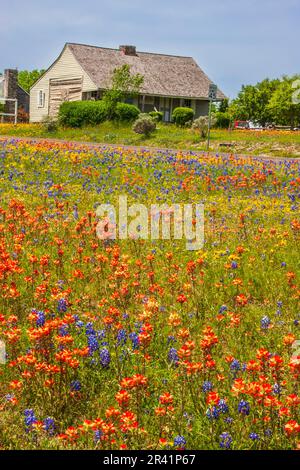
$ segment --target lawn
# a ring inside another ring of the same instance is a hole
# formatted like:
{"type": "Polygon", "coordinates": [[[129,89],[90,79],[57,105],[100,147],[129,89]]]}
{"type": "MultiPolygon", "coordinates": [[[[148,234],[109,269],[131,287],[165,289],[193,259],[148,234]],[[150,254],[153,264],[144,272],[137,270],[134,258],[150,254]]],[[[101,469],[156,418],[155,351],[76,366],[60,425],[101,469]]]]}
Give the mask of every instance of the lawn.
{"type": "MultiPolygon", "coordinates": [[[[47,132],[42,125],[34,124],[0,124],[0,135],[54,138],[87,142],[95,142],[111,144],[120,144],[191,150],[206,150],[206,141],[200,138],[199,133],[185,128],[179,128],[172,124],[158,124],[156,132],[148,138],[136,134],[132,131],[131,125],[106,122],[98,126],[79,129],[70,129],[60,128],[54,132],[47,132]]],[[[238,130],[230,131],[213,129],[211,133],[211,141],[210,150],[215,151],[231,152],[241,154],[264,155],[286,157],[300,157],[300,132],[284,131],[248,131],[238,130]],[[233,144],[229,147],[221,147],[222,143],[233,144]]]]}
{"type": "MultiPolygon", "coordinates": [[[[105,150],[70,143],[24,142],[3,139],[0,143],[0,280],[1,284],[0,339],[6,344],[6,362],[0,365],[0,449],[299,449],[299,388],[300,358],[295,344],[299,337],[300,301],[300,162],[279,162],[217,156],[184,155],[168,150],[133,150],[109,147],[105,150]],[[97,237],[97,218],[95,212],[100,202],[117,205],[120,194],[128,196],[128,204],[204,203],[205,241],[202,250],[188,251],[184,240],[144,239],[102,240],[97,237]]],[[[177,130],[179,136],[188,131],[177,130]]]]}

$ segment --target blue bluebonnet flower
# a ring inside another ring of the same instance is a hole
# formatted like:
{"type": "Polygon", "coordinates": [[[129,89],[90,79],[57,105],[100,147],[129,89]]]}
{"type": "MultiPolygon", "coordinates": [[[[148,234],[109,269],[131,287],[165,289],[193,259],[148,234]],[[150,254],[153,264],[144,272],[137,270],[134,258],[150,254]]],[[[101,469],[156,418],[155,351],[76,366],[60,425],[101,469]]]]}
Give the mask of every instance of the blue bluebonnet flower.
{"type": "Polygon", "coordinates": [[[24,412],[24,417],[25,429],[27,433],[32,429],[32,425],[37,422],[37,418],[35,416],[33,409],[25,409],[24,412]]]}
{"type": "Polygon", "coordinates": [[[37,316],[36,321],[36,326],[39,327],[40,327],[44,326],[46,320],[45,313],[43,311],[39,311],[33,310],[34,314],[35,312],[37,316]]]}
{"type": "Polygon", "coordinates": [[[186,443],[186,439],[183,436],[179,435],[174,438],[174,446],[177,447],[181,447],[182,449],[183,445],[184,447],[186,443]]]}
{"type": "Polygon", "coordinates": [[[226,305],[222,305],[219,309],[219,312],[220,314],[225,312],[226,310],[227,312],[227,306],[226,305]]]}
{"type": "Polygon", "coordinates": [[[231,362],[230,367],[230,368],[232,371],[236,371],[240,370],[241,366],[240,367],[240,362],[236,359],[235,359],[231,362]]]}
{"type": "Polygon", "coordinates": [[[90,322],[89,321],[86,325],[86,333],[87,337],[89,335],[96,335],[96,333],[93,327],[93,324],[90,322]]]}
{"type": "Polygon", "coordinates": [[[203,385],[202,386],[202,390],[205,394],[206,393],[212,390],[213,386],[213,384],[209,381],[204,381],[203,385]]]}
{"type": "Polygon", "coordinates": [[[58,332],[59,336],[63,337],[68,335],[69,331],[68,330],[68,325],[67,325],[64,324],[59,327],[58,332]]]}
{"type": "Polygon", "coordinates": [[[14,399],[15,398],[13,394],[8,394],[4,396],[4,398],[6,401],[10,401],[14,399]]]}
{"type": "Polygon", "coordinates": [[[238,405],[238,412],[244,415],[249,415],[250,411],[250,407],[249,402],[245,401],[246,400],[241,400],[238,405]]]}
{"type": "Polygon", "coordinates": [[[232,439],[231,435],[227,432],[223,432],[220,436],[220,447],[222,448],[229,449],[231,445],[232,441],[232,439]]]}
{"type": "Polygon", "coordinates": [[[67,302],[64,298],[60,298],[62,299],[59,299],[58,303],[57,308],[58,313],[65,313],[67,310],[67,302]]]}
{"type": "Polygon", "coordinates": [[[228,424],[232,424],[233,420],[233,418],[231,417],[225,417],[224,420],[225,423],[228,424]]]}
{"type": "Polygon", "coordinates": [[[109,350],[105,347],[101,349],[99,353],[100,357],[100,361],[102,366],[105,367],[107,367],[109,364],[111,360],[109,350]]]}
{"type": "Polygon", "coordinates": [[[126,343],[127,339],[127,335],[126,330],[122,329],[120,329],[117,334],[117,344],[120,345],[124,345],[126,343]]]}
{"type": "Polygon", "coordinates": [[[88,335],[88,341],[89,355],[93,355],[93,353],[99,349],[99,344],[97,339],[95,335],[88,335]]]}
{"type": "Polygon", "coordinates": [[[44,428],[49,435],[53,435],[55,432],[55,423],[53,418],[49,417],[48,417],[44,419],[44,428]]]}
{"type": "Polygon", "coordinates": [[[79,218],[78,211],[78,209],[77,205],[74,205],[73,208],[73,215],[76,220],[79,218]]]}
{"type": "Polygon", "coordinates": [[[236,261],[232,261],[231,266],[232,269],[237,269],[238,267],[238,263],[236,261]]]}
{"type": "Polygon", "coordinates": [[[133,332],[129,334],[129,337],[132,343],[133,350],[134,349],[138,349],[139,345],[139,343],[138,334],[135,332],[133,332]]]}
{"type": "Polygon", "coordinates": [[[228,406],[225,400],[224,399],[220,399],[217,406],[218,407],[218,411],[222,413],[227,413],[229,410],[228,406]]]}
{"type": "Polygon", "coordinates": [[[169,335],[167,339],[168,344],[171,342],[176,342],[176,339],[173,335],[169,335]]]}
{"type": "Polygon", "coordinates": [[[170,349],[168,353],[168,358],[169,362],[176,364],[178,363],[179,359],[177,352],[178,351],[174,348],[170,348],[170,349]]]}
{"type": "Polygon", "coordinates": [[[273,433],[272,434],[272,430],[268,428],[269,429],[266,429],[264,433],[267,437],[271,437],[273,433]]]}
{"type": "Polygon", "coordinates": [[[281,392],[281,388],[279,384],[277,383],[275,383],[273,387],[273,393],[276,394],[280,394],[281,392]]]}
{"type": "Polygon", "coordinates": [[[213,407],[208,408],[206,412],[206,417],[209,419],[218,419],[220,414],[220,412],[216,406],[211,406],[213,407]]]}
{"type": "Polygon", "coordinates": [[[263,316],[261,320],[261,328],[264,329],[268,329],[269,325],[270,327],[271,322],[270,318],[267,316],[263,316]]]}
{"type": "Polygon", "coordinates": [[[104,339],[106,335],[106,333],[104,329],[100,330],[99,330],[96,332],[98,340],[99,339],[104,339]]]}
{"type": "Polygon", "coordinates": [[[96,443],[100,441],[101,439],[101,435],[102,437],[103,433],[101,430],[96,430],[94,433],[94,442],[96,443]]]}
{"type": "Polygon", "coordinates": [[[249,438],[254,441],[257,440],[261,439],[260,438],[258,434],[254,432],[253,432],[249,434],[249,438]]]}
{"type": "Polygon", "coordinates": [[[80,391],[81,389],[81,382],[79,380],[75,380],[71,382],[70,387],[71,391],[80,391]]]}

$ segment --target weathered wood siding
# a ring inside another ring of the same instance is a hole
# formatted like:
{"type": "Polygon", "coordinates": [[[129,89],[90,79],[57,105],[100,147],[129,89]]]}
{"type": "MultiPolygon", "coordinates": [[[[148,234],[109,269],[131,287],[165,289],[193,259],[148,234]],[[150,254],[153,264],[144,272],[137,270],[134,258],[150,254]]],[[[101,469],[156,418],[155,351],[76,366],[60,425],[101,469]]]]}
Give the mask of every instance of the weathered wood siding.
{"type": "Polygon", "coordinates": [[[50,79],[49,94],[49,116],[53,117],[57,116],[61,103],[65,101],[78,101],[82,99],[82,78],[75,78],[73,79],[50,79]]]}
{"type": "Polygon", "coordinates": [[[59,58],[38,81],[31,89],[30,94],[30,122],[40,122],[48,115],[49,111],[50,81],[56,81],[65,79],[66,80],[76,79],[77,80],[81,80],[82,84],[82,88],[80,94],[78,92],[78,99],[81,99],[81,92],[97,90],[97,88],[85,71],[81,67],[67,46],[59,58]],[[45,98],[43,107],[39,107],[38,99],[40,90],[43,91],[45,98]]]}

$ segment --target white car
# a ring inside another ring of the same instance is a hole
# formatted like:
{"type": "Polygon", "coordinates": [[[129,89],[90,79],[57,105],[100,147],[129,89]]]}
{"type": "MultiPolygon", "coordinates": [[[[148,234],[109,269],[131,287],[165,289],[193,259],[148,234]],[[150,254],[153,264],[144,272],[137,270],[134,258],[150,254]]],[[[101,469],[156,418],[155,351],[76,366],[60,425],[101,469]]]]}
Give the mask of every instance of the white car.
{"type": "Polygon", "coordinates": [[[262,126],[257,123],[249,121],[248,123],[249,125],[249,129],[252,130],[262,130],[264,129],[263,126],[262,126]]]}

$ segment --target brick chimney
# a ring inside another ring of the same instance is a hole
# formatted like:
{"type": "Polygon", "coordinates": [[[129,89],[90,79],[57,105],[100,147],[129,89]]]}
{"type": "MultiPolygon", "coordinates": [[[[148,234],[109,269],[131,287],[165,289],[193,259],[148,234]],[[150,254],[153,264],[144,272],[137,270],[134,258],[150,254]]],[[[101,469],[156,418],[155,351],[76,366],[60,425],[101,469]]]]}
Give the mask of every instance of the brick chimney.
{"type": "MultiPolygon", "coordinates": [[[[17,99],[18,81],[18,70],[16,69],[5,69],[4,72],[4,98],[6,98],[17,99]]],[[[15,105],[15,104],[16,103],[7,101],[5,104],[5,112],[10,113],[14,113],[15,105]]]]}
{"type": "Polygon", "coordinates": [[[120,44],[119,49],[124,55],[132,56],[136,56],[136,46],[130,45],[121,45],[120,44]]]}

